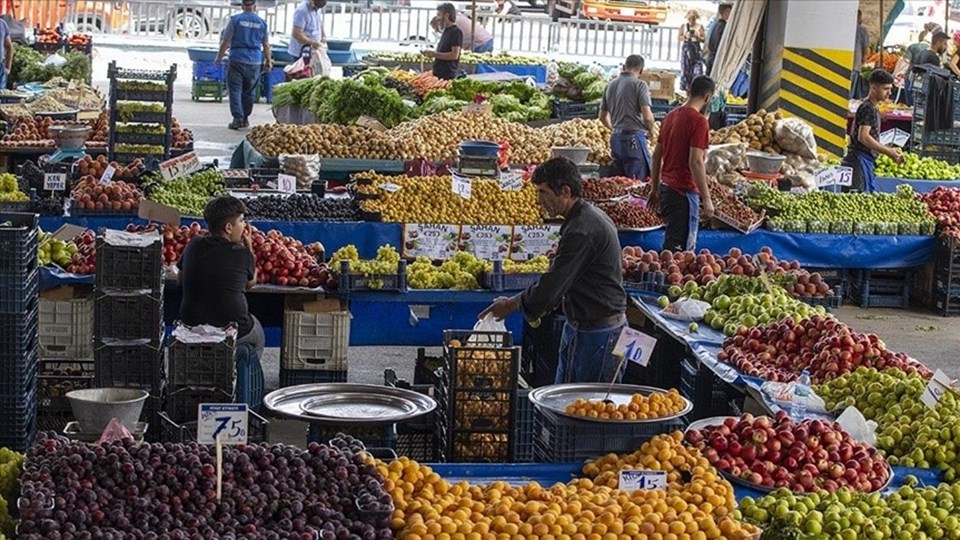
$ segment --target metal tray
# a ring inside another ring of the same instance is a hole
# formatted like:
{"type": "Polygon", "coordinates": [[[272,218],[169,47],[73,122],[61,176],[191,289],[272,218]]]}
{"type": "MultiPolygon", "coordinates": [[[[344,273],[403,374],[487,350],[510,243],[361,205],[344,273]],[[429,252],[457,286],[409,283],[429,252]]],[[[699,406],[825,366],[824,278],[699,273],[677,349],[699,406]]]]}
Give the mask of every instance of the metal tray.
{"type": "Polygon", "coordinates": [[[575,383],[569,384],[554,385],[538,388],[529,394],[530,401],[537,407],[568,418],[589,422],[624,424],[658,423],[682,417],[693,410],[693,403],[684,397],[685,406],[683,410],[675,414],[654,419],[632,420],[597,419],[568,414],[565,410],[566,406],[578,399],[591,400],[603,400],[609,388],[610,392],[609,400],[618,405],[623,404],[628,404],[634,394],[648,395],[655,392],[666,393],[667,390],[647,386],[616,384],[611,387],[608,383],[575,383]]]}
{"type": "Polygon", "coordinates": [[[685,431],[685,433],[695,430],[700,430],[712,426],[721,426],[727,418],[739,419],[739,417],[733,416],[716,416],[701,419],[689,424],[685,431]]]}
{"type": "Polygon", "coordinates": [[[436,407],[436,402],[428,396],[409,390],[383,386],[349,383],[302,384],[270,392],[264,399],[264,405],[273,412],[311,422],[334,425],[367,425],[388,424],[407,421],[432,412],[436,407]]]}
{"type": "MultiPolygon", "coordinates": [[[[81,433],[79,422],[75,421],[71,421],[64,428],[63,433],[67,438],[82,442],[97,442],[103,434],[87,433],[81,433]]],[[[136,442],[142,442],[148,429],[148,424],[143,422],[137,422],[130,431],[131,435],[136,442]]]]}

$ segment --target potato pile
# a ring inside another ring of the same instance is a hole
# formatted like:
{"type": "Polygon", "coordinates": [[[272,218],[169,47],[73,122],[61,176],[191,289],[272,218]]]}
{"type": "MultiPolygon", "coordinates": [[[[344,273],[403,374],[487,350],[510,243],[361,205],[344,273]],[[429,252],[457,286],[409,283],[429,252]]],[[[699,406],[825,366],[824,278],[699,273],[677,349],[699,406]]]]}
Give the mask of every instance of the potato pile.
{"type": "Polygon", "coordinates": [[[542,221],[535,188],[528,182],[518,191],[503,191],[498,180],[473,179],[471,199],[464,199],[452,192],[450,176],[419,177],[397,176],[382,176],[371,171],[354,175],[354,179],[360,183],[370,180],[379,192],[379,199],[360,201],[361,210],[368,212],[379,212],[384,222],[417,223],[483,224],[538,224],[542,221]],[[400,190],[391,193],[378,187],[386,182],[401,186],[400,190]]]}
{"type": "Polygon", "coordinates": [[[510,142],[510,162],[516,164],[536,164],[550,159],[550,146],[585,146],[591,148],[590,161],[604,165],[610,162],[609,132],[599,121],[578,119],[552,125],[539,129],[487,115],[447,111],[401,124],[384,133],[360,127],[324,124],[308,125],[273,124],[254,127],[248,137],[249,142],[263,155],[274,157],[283,154],[318,154],[323,158],[349,158],[395,160],[409,160],[422,157],[435,161],[456,161],[459,144],[465,140],[484,140],[510,142]]]}
{"type": "Polygon", "coordinates": [[[710,132],[710,144],[745,143],[752,149],[776,154],[780,154],[781,150],[775,139],[774,129],[777,121],[781,118],[779,112],[769,113],[761,108],[757,113],[750,115],[744,120],[734,125],[710,132]]]}

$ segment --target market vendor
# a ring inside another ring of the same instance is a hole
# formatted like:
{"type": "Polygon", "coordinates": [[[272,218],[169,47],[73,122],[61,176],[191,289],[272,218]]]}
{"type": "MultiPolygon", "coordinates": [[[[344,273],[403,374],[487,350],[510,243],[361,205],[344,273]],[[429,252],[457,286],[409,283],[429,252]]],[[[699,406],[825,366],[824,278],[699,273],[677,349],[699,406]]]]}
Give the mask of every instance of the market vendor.
{"type": "Polygon", "coordinates": [[[12,68],[14,48],[9,28],[5,20],[0,19],[0,57],[3,61],[3,65],[2,76],[0,76],[0,89],[7,89],[8,78],[12,68]]]}
{"type": "Polygon", "coordinates": [[[612,130],[611,141],[611,153],[612,157],[611,176],[624,176],[645,181],[649,176],[651,160],[647,143],[647,132],[656,124],[651,109],[652,104],[649,87],[640,77],[644,68],[644,58],[639,55],[631,55],[626,58],[621,75],[608,84],[601,99],[599,117],[602,124],[612,130]]]}
{"type": "Polygon", "coordinates": [[[233,130],[249,127],[249,117],[252,112],[262,72],[269,71],[272,67],[272,55],[269,43],[267,23],[256,12],[256,0],[242,0],[242,12],[232,17],[222,33],[220,46],[215,62],[219,65],[229,50],[229,60],[227,70],[227,85],[232,122],[227,127],[233,130]]]}
{"type": "Polygon", "coordinates": [[[664,118],[653,156],[651,191],[647,207],[658,211],[666,226],[663,249],[673,251],[694,250],[700,218],[710,219],[714,212],[712,198],[708,188],[705,163],[706,151],[709,145],[709,124],[703,112],[711,101],[716,90],[716,83],[710,77],[700,76],[693,80],[685,103],[672,111],[664,118]]]}
{"type": "Polygon", "coordinates": [[[249,312],[245,292],[257,283],[257,275],[251,239],[244,217],[246,210],[242,201],[232,196],[220,196],[209,201],[204,210],[204,219],[209,229],[209,235],[196,237],[187,245],[177,266],[179,270],[178,279],[182,286],[181,321],[190,326],[206,324],[222,328],[233,323],[237,325],[237,345],[248,343],[256,350],[258,357],[262,357],[265,341],[264,331],[258,320],[249,312]]]}
{"type": "Polygon", "coordinates": [[[325,32],[323,28],[323,8],[327,5],[327,0],[304,0],[297,8],[294,13],[292,37],[288,47],[288,54],[298,58],[302,56],[304,46],[314,49],[319,49],[326,40],[325,32]]]}
{"type": "Polygon", "coordinates": [[[881,144],[879,140],[881,121],[878,105],[889,98],[893,83],[893,77],[886,70],[876,69],[869,76],[869,94],[858,108],[849,133],[850,143],[842,164],[853,169],[852,184],[849,189],[864,192],[874,192],[875,160],[877,154],[885,154],[899,164],[903,162],[903,157],[899,150],[881,144]]]}
{"type": "Polygon", "coordinates": [[[537,167],[531,181],[536,187],[540,204],[549,214],[564,217],[556,255],[547,271],[537,283],[516,296],[498,299],[480,314],[481,319],[490,314],[500,320],[519,310],[528,321],[536,321],[562,304],[567,321],[563,328],[555,380],[557,384],[576,382],[588,383],[620,381],[624,370],[617,370],[621,360],[613,356],[612,351],[625,324],[626,295],[622,284],[621,249],[616,226],[605,213],[581,199],[583,184],[578,167],[567,158],[553,158],[537,167]]]}
{"type": "Polygon", "coordinates": [[[463,43],[463,33],[455,24],[457,17],[456,8],[450,3],[445,3],[437,6],[437,13],[431,24],[442,33],[440,40],[435,50],[423,50],[420,54],[433,59],[432,74],[438,78],[444,80],[451,80],[457,78],[459,74],[459,60],[463,43]]]}

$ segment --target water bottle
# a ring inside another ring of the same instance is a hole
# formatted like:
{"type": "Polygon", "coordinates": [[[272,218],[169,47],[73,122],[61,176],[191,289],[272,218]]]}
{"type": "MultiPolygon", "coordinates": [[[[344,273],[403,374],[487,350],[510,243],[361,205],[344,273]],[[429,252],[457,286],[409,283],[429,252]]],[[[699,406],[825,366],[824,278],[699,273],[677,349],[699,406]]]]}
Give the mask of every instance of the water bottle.
{"type": "Polygon", "coordinates": [[[807,400],[811,393],[811,379],[808,371],[804,370],[801,374],[800,378],[795,382],[793,399],[791,409],[791,415],[794,420],[800,422],[804,417],[806,412],[807,400]]]}

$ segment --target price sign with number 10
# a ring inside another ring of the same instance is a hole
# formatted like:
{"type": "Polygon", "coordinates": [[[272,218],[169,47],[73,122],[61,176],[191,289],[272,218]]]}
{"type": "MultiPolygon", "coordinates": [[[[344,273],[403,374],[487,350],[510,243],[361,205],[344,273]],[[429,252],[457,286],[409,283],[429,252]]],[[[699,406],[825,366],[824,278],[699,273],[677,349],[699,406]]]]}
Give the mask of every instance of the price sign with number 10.
{"type": "Polygon", "coordinates": [[[613,352],[614,356],[626,357],[627,361],[634,362],[644,366],[648,364],[657,340],[654,338],[632,328],[625,326],[621,332],[613,352]]]}

